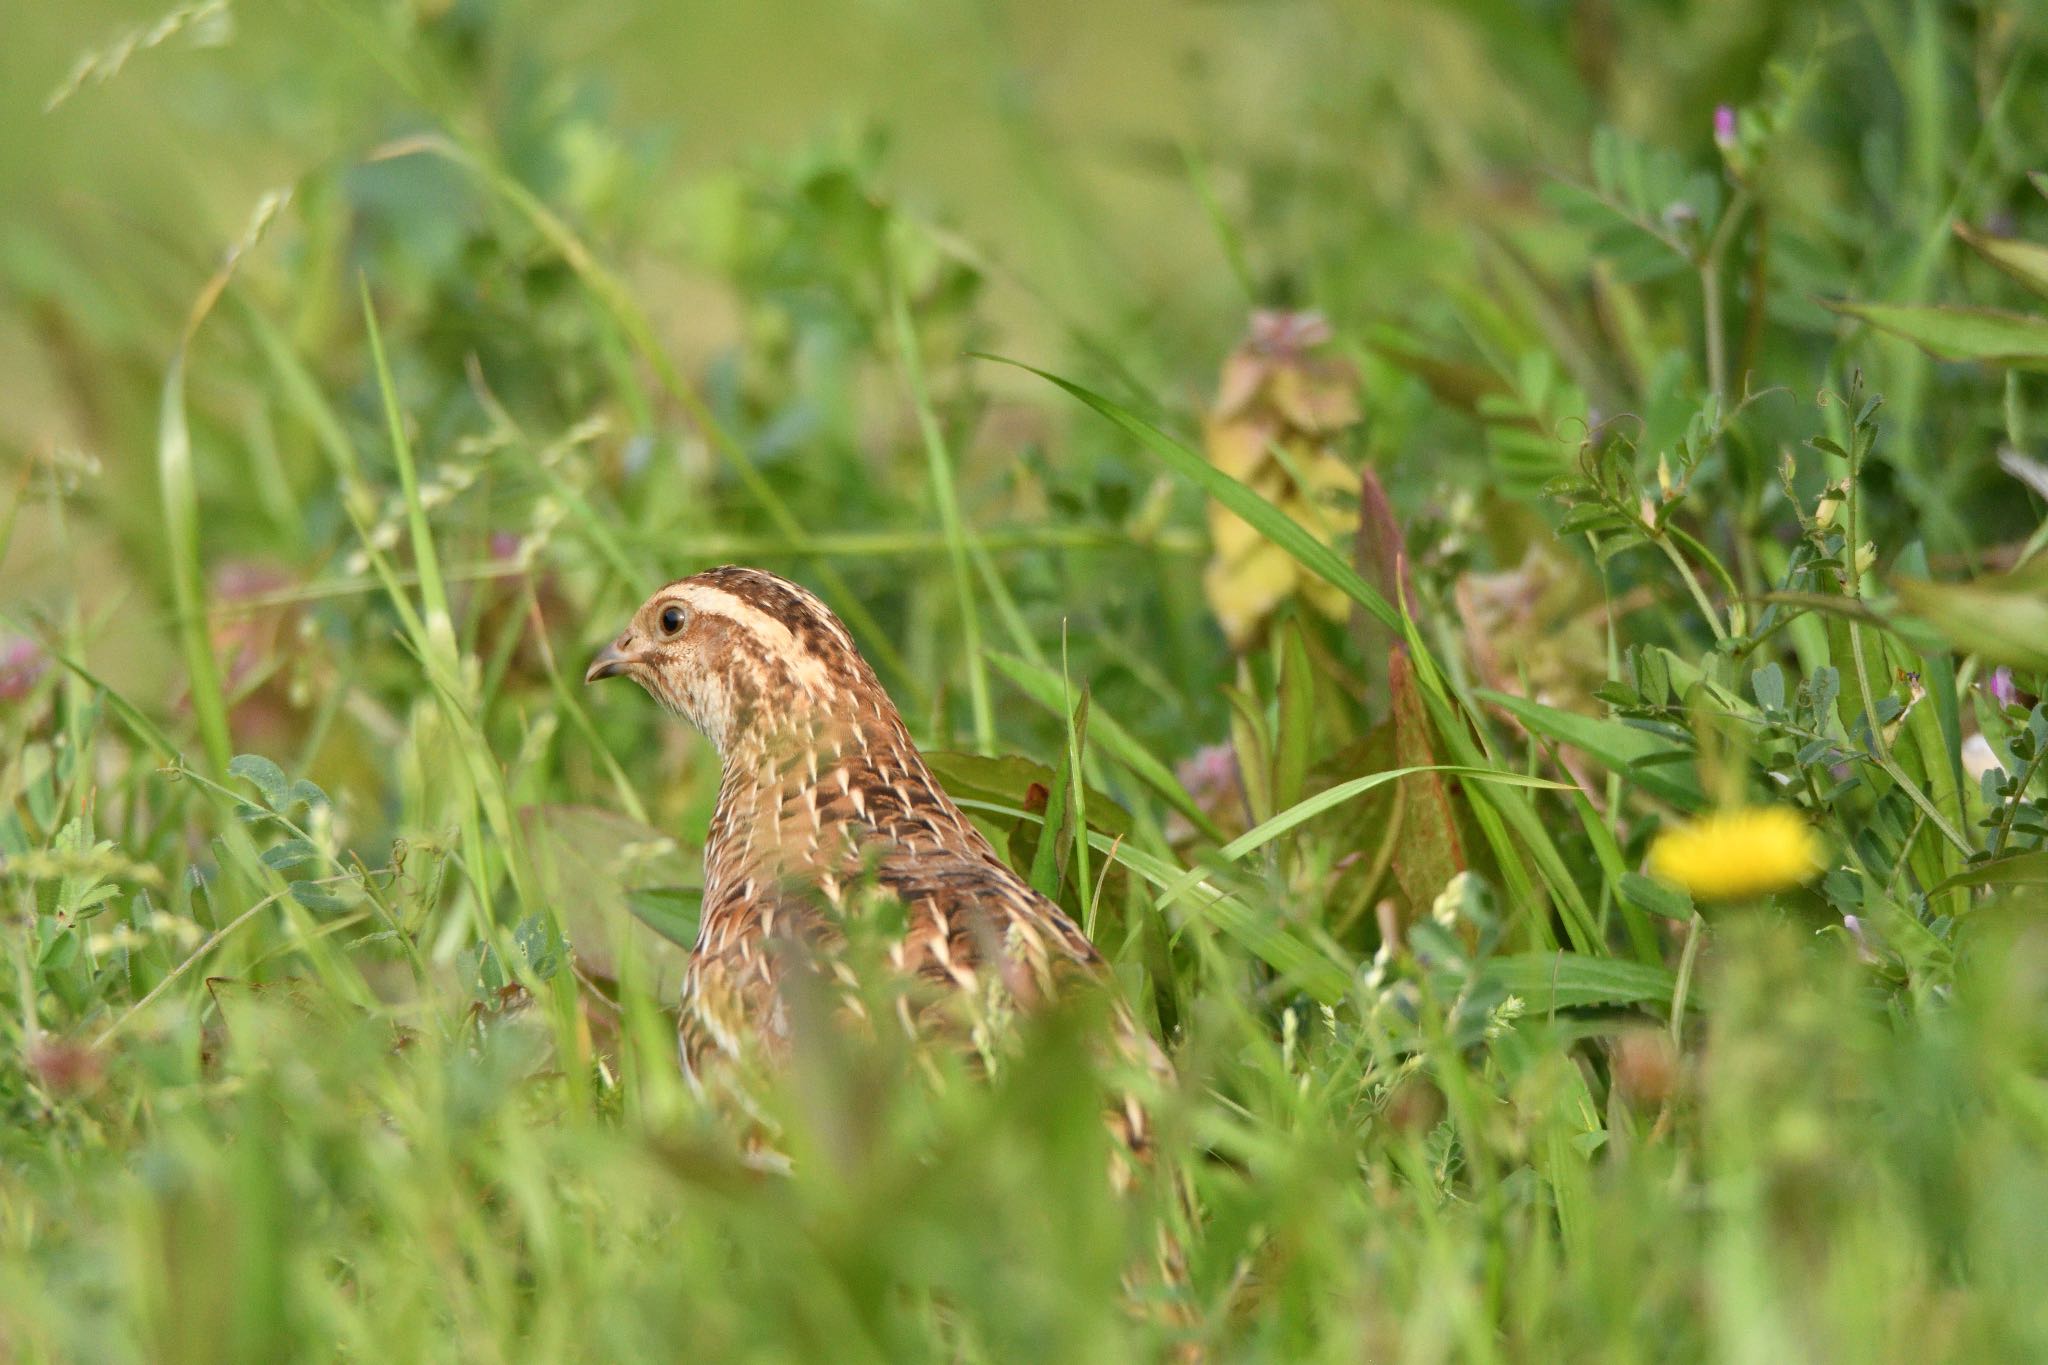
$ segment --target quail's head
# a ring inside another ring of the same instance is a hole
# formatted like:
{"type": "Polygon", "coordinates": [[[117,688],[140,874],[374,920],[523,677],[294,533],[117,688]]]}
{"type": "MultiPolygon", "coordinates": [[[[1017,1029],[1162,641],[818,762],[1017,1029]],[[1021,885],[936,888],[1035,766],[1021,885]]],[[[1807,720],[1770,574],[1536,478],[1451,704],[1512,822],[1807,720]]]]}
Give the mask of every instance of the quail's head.
{"type": "Polygon", "coordinates": [[[813,594],[765,571],[728,566],[670,583],[647,598],[621,634],[594,657],[585,675],[586,683],[620,675],[636,680],[665,708],[687,719],[725,753],[745,739],[814,734],[822,723],[837,721],[856,726],[894,712],[844,626],[813,594]]]}

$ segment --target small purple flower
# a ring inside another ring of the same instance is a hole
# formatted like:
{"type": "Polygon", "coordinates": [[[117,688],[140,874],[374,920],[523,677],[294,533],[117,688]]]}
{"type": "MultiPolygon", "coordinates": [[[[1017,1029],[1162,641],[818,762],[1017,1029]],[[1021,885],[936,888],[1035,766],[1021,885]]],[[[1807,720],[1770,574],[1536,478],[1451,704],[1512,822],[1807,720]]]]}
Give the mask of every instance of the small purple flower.
{"type": "Polygon", "coordinates": [[[0,636],[0,701],[15,701],[25,697],[47,669],[48,659],[37,642],[25,636],[0,636]]]}
{"type": "Polygon", "coordinates": [[[1713,136],[1716,144],[1723,152],[1733,149],[1737,141],[1737,121],[1735,112],[1731,105],[1722,104],[1716,107],[1713,117],[1713,136]]]}
{"type": "Polygon", "coordinates": [[[1251,346],[1257,352],[1285,357],[1296,357],[1329,341],[1333,335],[1331,326],[1321,313],[1310,311],[1258,310],[1253,315],[1250,331],[1251,346]]]}
{"type": "Polygon", "coordinates": [[[2001,707],[2010,707],[2017,703],[2018,693],[2010,666],[1999,666],[1992,674],[1988,682],[1988,687],[1991,695],[2001,707]]]}
{"type": "Polygon", "coordinates": [[[490,556],[493,560],[504,561],[517,560],[522,547],[522,539],[517,533],[501,530],[491,532],[488,543],[490,556]]]}
{"type": "Polygon", "coordinates": [[[1234,795],[1240,780],[1235,748],[1228,744],[1215,744],[1204,747],[1177,765],[1176,775],[1189,793],[1205,806],[1234,795]]]}
{"type": "Polygon", "coordinates": [[[1879,957],[1873,949],[1860,916],[1846,913],[1843,917],[1843,926],[1856,946],[1858,958],[1867,963],[1879,962],[1879,957]]]}
{"type": "MultiPolygon", "coordinates": [[[[1234,747],[1226,742],[1202,747],[1176,766],[1176,775],[1201,810],[1223,825],[1242,827],[1247,821],[1244,811],[1241,776],[1234,747]]],[[[1196,837],[1193,825],[1178,811],[1169,814],[1166,829],[1168,838],[1178,845],[1196,837]]]]}

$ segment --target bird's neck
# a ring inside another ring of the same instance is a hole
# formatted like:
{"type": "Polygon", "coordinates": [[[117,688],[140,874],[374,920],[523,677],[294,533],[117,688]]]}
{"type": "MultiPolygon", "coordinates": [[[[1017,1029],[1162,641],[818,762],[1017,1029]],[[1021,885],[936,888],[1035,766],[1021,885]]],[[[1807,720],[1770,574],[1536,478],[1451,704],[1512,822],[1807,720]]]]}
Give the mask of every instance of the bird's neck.
{"type": "Polygon", "coordinates": [[[721,765],[721,793],[786,792],[815,781],[819,772],[827,772],[847,753],[871,747],[883,725],[864,725],[856,718],[828,713],[784,711],[771,722],[753,722],[737,730],[718,746],[721,765]]]}
{"type": "Polygon", "coordinates": [[[893,707],[869,715],[786,718],[775,728],[750,728],[721,749],[722,777],[710,842],[732,875],[760,879],[836,873],[859,862],[864,849],[876,836],[889,837],[902,816],[912,809],[967,838],[967,822],[933,778],[893,707]]]}

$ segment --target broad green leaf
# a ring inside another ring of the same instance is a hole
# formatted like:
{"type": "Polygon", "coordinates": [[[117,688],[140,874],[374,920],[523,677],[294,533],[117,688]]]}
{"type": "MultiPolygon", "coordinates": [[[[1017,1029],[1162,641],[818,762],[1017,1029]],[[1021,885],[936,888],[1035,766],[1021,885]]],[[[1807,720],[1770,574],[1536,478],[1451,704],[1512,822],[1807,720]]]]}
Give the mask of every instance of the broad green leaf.
{"type": "Polygon", "coordinates": [[[1481,977],[1525,999],[1533,1013],[1577,1007],[1649,1004],[1668,1006],[1675,990],[1676,975],[1660,965],[1560,951],[1511,955],[1489,959],[1482,965],[1481,977]]]}
{"type": "Polygon", "coordinates": [[[1836,303],[1828,306],[1912,342],[1940,360],[1979,361],[2034,367],[2048,365],[2048,317],[1969,308],[1935,306],[1836,303]]]}
{"type": "MultiPolygon", "coordinates": [[[[1033,784],[1050,791],[1055,777],[1054,768],[1017,754],[990,756],[955,750],[934,750],[923,753],[927,764],[946,791],[957,799],[974,798],[1023,806],[1033,784]]],[[[1089,827],[1113,835],[1128,835],[1132,828],[1130,814],[1107,793],[1092,785],[1085,787],[1085,809],[1089,827]]]]}
{"type": "Polygon", "coordinates": [[[1953,226],[1957,236],[1992,265],[2035,293],[2048,299],[2048,245],[2015,239],[1990,237],[1979,233],[1960,221],[1953,226]]]}
{"type": "Polygon", "coordinates": [[[308,911],[326,913],[342,911],[355,904],[358,898],[355,882],[344,880],[325,883],[297,879],[289,884],[292,898],[308,911]]]}
{"type": "Polygon", "coordinates": [[[331,806],[331,800],[322,788],[308,780],[300,779],[292,784],[286,795],[285,805],[280,809],[289,811],[303,804],[310,809],[331,806]]]}
{"type": "Polygon", "coordinates": [[[278,872],[290,871],[320,860],[321,854],[317,847],[305,839],[291,838],[265,850],[260,858],[263,864],[278,872]]]}
{"type": "Polygon", "coordinates": [[[615,811],[580,805],[538,804],[520,807],[519,816],[539,895],[559,911],[562,934],[577,947],[578,961],[600,975],[620,976],[623,965],[614,954],[652,948],[641,935],[622,940],[614,934],[618,910],[624,906],[658,934],[688,948],[694,940],[702,864],[695,849],[686,851],[663,831],[615,811]]]}
{"type": "Polygon", "coordinates": [[[2048,669],[2048,580],[2048,575],[2024,572],[2019,575],[1989,576],[1966,582],[1950,583],[1900,577],[1890,584],[1901,600],[1937,634],[1959,651],[1976,654],[1988,663],[2032,669],[2048,669]]]}
{"type": "Polygon", "coordinates": [[[274,810],[283,810],[291,784],[283,771],[272,759],[258,754],[239,754],[227,764],[227,770],[232,776],[241,777],[256,786],[262,794],[265,804],[274,810]]]}
{"type": "Polygon", "coordinates": [[[1785,683],[1783,671],[1777,663],[1771,662],[1752,672],[1752,689],[1758,704],[1768,711],[1782,711],[1785,706],[1785,683]]]}
{"type": "Polygon", "coordinates": [[[1976,864],[1930,889],[1930,895],[1956,888],[2038,886],[2048,887],[2048,851],[2033,851],[1976,864]]]}
{"type": "Polygon", "coordinates": [[[1648,913],[1683,923],[1690,920],[1695,910],[1691,898],[1685,891],[1629,870],[1621,877],[1617,890],[1624,899],[1648,913]]]}
{"type": "Polygon", "coordinates": [[[1475,696],[1502,708],[1533,732],[1579,750],[1655,796],[1690,813],[1704,810],[1708,804],[1691,773],[1680,766],[1680,760],[1689,756],[1684,749],[1616,720],[1601,719],[1563,710],[1509,694],[1480,689],[1475,696]]]}
{"type": "Polygon", "coordinates": [[[632,914],[656,933],[686,949],[695,946],[701,910],[702,892],[690,887],[648,887],[629,890],[626,894],[627,906],[632,914]]]}
{"type": "Polygon", "coordinates": [[[548,917],[537,913],[526,916],[515,928],[512,936],[532,971],[543,981],[550,979],[560,968],[567,949],[567,943],[548,917]]]}

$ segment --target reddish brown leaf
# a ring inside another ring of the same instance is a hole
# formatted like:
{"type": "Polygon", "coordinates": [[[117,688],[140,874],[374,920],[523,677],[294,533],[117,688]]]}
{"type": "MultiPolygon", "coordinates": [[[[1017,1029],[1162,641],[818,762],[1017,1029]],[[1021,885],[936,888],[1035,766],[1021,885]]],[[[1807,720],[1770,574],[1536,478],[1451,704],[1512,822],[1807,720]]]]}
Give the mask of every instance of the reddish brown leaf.
{"type": "MultiPolygon", "coordinates": [[[[1452,877],[1468,867],[1447,787],[1440,773],[1420,773],[1401,779],[1403,806],[1403,833],[1393,857],[1393,872],[1414,914],[1423,914],[1452,877]]],[[[1417,688],[1413,668],[1405,647],[1396,647],[1388,658],[1397,763],[1401,766],[1428,766],[1436,763],[1430,723],[1417,688]]]]}

